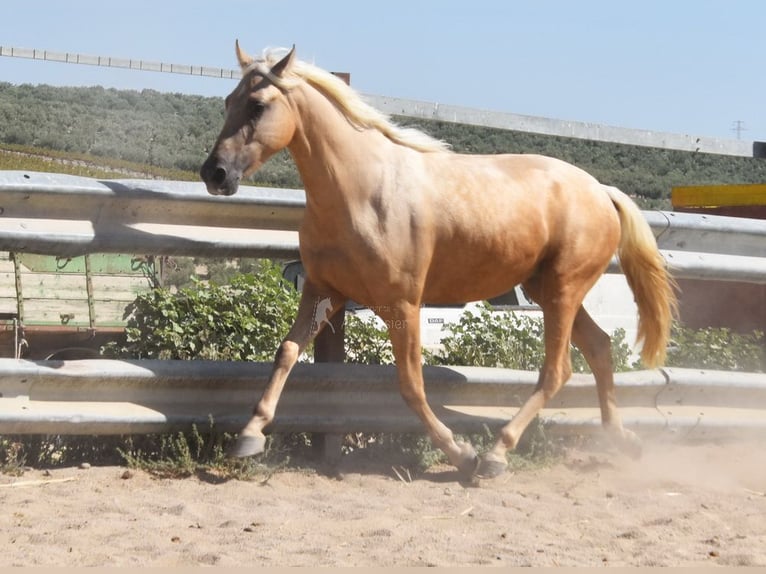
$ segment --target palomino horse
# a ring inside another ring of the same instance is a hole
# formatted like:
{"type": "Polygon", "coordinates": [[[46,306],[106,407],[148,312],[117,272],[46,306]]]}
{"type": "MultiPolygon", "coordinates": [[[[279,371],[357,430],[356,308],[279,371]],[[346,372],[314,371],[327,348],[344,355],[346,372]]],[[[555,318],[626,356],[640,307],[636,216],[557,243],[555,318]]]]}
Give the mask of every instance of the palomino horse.
{"type": "Polygon", "coordinates": [[[277,351],[269,383],[234,448],[234,456],[248,456],[264,450],[264,428],[272,421],[284,384],[298,357],[326,322],[324,304],[335,314],[350,298],[373,309],[389,328],[402,398],[421,420],[434,444],[466,475],[495,476],[506,468],[506,450],[514,448],[527,425],[570,376],[569,341],[581,349],[595,376],[603,425],[625,452],[638,456],[641,449],[637,436],[623,427],[616,406],[609,337],[594,323],[581,302],[617,252],[639,310],[638,336],[645,364],[654,366],[663,360],[675,303],[673,286],[650,228],[636,205],[618,189],[603,185],[583,170],[559,160],[535,155],[465,155],[451,152],[446,145],[416,130],[397,127],[334,75],[295,58],[294,49],[253,59],[235,44],[243,79],[227,98],[224,126],[200,173],[212,195],[234,195],[242,177],[252,174],[274,153],[286,147],[294,159],[306,189],[306,210],[298,236],[306,277],[296,321],[277,351]],[[536,388],[512,420],[501,429],[495,445],[479,460],[470,444],[458,442],[428,406],[422,373],[419,310],[422,303],[450,303],[480,300],[500,295],[520,282],[543,310],[545,358],[536,388]]]}

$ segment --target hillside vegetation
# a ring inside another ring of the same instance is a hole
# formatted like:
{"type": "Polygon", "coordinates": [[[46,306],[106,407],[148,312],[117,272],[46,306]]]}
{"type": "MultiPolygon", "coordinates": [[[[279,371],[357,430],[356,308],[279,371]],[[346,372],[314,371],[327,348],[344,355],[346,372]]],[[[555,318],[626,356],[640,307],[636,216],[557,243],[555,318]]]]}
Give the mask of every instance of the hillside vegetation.
{"type": "MultiPolygon", "coordinates": [[[[0,144],[12,151],[41,153],[40,149],[62,152],[85,165],[106,166],[106,171],[119,177],[123,173],[178,179],[195,179],[197,171],[217,136],[223,121],[223,98],[216,98],[156,92],[107,89],[100,87],[53,87],[0,83],[0,144]]],[[[669,207],[670,187],[678,185],[766,182],[766,164],[764,160],[675,151],[589,141],[409,118],[394,118],[402,123],[419,128],[450,143],[455,151],[470,153],[539,153],[563,159],[584,168],[605,183],[617,186],[635,197],[643,207],[669,207]]],[[[256,176],[256,183],[269,186],[301,187],[300,179],[288,153],[282,152],[266,164],[256,176]]],[[[5,155],[0,168],[14,169],[14,159],[5,155]]],[[[64,163],[59,156],[57,165],[64,163]]]]}

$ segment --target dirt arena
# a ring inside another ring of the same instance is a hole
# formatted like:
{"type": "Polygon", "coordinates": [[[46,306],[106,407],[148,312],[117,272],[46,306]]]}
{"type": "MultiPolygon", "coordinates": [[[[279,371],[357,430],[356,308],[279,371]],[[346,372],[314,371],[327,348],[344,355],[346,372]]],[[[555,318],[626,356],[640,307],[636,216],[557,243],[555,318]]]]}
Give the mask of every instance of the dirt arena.
{"type": "Polygon", "coordinates": [[[646,444],[644,457],[639,462],[587,448],[572,449],[555,467],[513,472],[470,488],[461,486],[451,468],[436,468],[417,476],[408,476],[405,468],[394,469],[390,462],[344,459],[337,479],[309,471],[280,471],[264,480],[215,482],[200,477],[167,481],[119,467],[71,468],[28,472],[20,477],[0,476],[0,566],[64,565],[69,566],[180,566],[189,565],[274,566],[447,566],[468,565],[491,566],[637,566],[766,566],[766,452],[761,444],[691,444],[654,442],[646,444]]]}

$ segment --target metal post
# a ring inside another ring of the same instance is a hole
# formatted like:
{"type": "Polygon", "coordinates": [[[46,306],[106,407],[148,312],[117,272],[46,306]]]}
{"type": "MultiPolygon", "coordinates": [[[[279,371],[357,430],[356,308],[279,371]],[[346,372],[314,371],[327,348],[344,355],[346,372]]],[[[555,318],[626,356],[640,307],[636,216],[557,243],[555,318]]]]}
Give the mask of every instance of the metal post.
{"type": "Polygon", "coordinates": [[[17,317],[20,324],[23,324],[25,319],[24,314],[24,306],[22,286],[21,265],[17,255],[15,252],[10,252],[8,256],[12,259],[14,266],[14,276],[16,295],[17,317]]]}
{"type": "MultiPolygon", "coordinates": [[[[316,363],[325,362],[343,363],[345,359],[345,307],[343,307],[333,315],[314,341],[314,359],[316,363]]],[[[313,433],[312,442],[316,452],[322,459],[331,471],[335,471],[339,465],[342,453],[341,451],[344,435],[329,433],[313,433]]]]}
{"type": "Polygon", "coordinates": [[[28,345],[23,333],[24,317],[24,306],[22,286],[22,274],[21,265],[18,256],[15,252],[9,252],[9,258],[13,261],[14,269],[14,276],[16,296],[16,316],[13,320],[14,336],[14,357],[17,359],[21,358],[22,350],[22,346],[28,345]]]}
{"type": "Polygon", "coordinates": [[[90,254],[84,254],[86,282],[86,288],[89,316],[89,326],[91,330],[94,330],[96,326],[95,305],[94,298],[94,292],[92,278],[92,270],[90,262],[90,254]]]}

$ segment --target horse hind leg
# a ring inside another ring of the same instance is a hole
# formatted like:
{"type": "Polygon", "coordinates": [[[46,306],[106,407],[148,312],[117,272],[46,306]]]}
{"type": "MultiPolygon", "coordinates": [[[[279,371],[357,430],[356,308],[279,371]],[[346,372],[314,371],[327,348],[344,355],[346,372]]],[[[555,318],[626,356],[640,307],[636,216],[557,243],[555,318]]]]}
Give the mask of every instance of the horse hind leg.
{"type": "Polygon", "coordinates": [[[595,323],[585,309],[581,306],[575,318],[572,335],[572,341],[580,350],[591,369],[595,378],[601,413],[602,425],[617,446],[626,454],[634,458],[640,457],[642,449],[640,439],[631,431],[624,428],[617,408],[610,337],[595,323]]]}
{"type": "Polygon", "coordinates": [[[507,467],[506,452],[516,447],[525,429],[551,397],[555,395],[571,375],[571,367],[569,348],[573,321],[581,300],[580,295],[569,290],[557,288],[553,289],[553,280],[544,283],[547,289],[538,289],[536,282],[524,285],[543,309],[545,357],[535,389],[510,422],[503,427],[494,446],[482,456],[477,475],[484,478],[492,478],[504,472],[507,467]]]}

